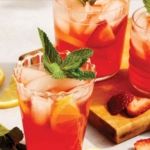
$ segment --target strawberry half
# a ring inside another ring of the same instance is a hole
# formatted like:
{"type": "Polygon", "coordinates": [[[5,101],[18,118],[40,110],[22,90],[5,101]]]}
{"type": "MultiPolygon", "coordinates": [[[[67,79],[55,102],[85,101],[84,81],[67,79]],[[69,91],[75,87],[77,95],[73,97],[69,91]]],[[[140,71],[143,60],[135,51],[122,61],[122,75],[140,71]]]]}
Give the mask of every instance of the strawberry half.
{"type": "Polygon", "coordinates": [[[88,40],[87,45],[91,47],[94,47],[105,46],[105,45],[110,43],[115,40],[115,36],[113,32],[113,30],[109,24],[105,21],[102,21],[97,27],[91,35],[88,40]]]}
{"type": "Polygon", "coordinates": [[[133,99],[134,96],[130,93],[128,92],[120,92],[120,93],[111,97],[107,104],[108,109],[111,114],[114,115],[118,114],[119,113],[126,108],[133,99]]]}
{"type": "Polygon", "coordinates": [[[146,98],[134,97],[133,101],[127,106],[126,111],[129,116],[134,117],[139,115],[143,113],[149,109],[150,109],[150,98],[146,98]]]}
{"type": "Polygon", "coordinates": [[[150,150],[150,138],[146,139],[143,139],[139,140],[134,144],[135,150],[150,150]]]}

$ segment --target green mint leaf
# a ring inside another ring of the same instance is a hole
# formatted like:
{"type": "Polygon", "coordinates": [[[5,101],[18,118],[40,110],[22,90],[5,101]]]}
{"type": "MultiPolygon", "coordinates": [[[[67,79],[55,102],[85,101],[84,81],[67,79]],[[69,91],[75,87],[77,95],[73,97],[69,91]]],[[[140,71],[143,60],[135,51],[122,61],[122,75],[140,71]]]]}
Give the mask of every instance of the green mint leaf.
{"type": "Polygon", "coordinates": [[[144,5],[147,10],[148,13],[150,13],[150,0],[143,0],[144,5]]]}
{"type": "MultiPolygon", "coordinates": [[[[45,63],[45,67],[48,71],[49,72],[51,73],[52,77],[58,79],[65,78],[66,77],[64,73],[61,69],[59,65],[57,63],[53,63],[51,64],[47,63],[47,60],[45,63]]],[[[44,59],[43,58],[43,60],[44,60],[44,59]]]]}
{"type": "Polygon", "coordinates": [[[82,49],[84,48],[77,50],[72,52],[68,54],[65,60],[63,61],[61,66],[63,70],[71,70],[79,68],[87,61],[87,59],[93,55],[93,51],[90,49],[86,48],[82,49]]]}
{"type": "Polygon", "coordinates": [[[49,40],[45,32],[38,28],[39,35],[41,40],[44,51],[44,55],[48,56],[49,60],[49,62],[53,63],[57,62],[55,63],[61,64],[62,60],[60,56],[56,50],[53,46],[51,42],[49,40]]]}
{"type": "Polygon", "coordinates": [[[94,72],[88,71],[82,71],[79,69],[75,69],[77,70],[67,71],[65,72],[68,77],[70,78],[74,78],[80,80],[87,80],[95,78],[95,76],[94,72]]]}
{"type": "Polygon", "coordinates": [[[52,76],[53,77],[57,79],[67,78],[73,78],[81,80],[86,80],[95,78],[95,76],[94,72],[86,71],[81,71],[80,68],[88,59],[90,57],[93,55],[93,51],[91,49],[85,48],[84,48],[70,52],[63,61],[61,57],[59,54],[53,46],[51,42],[49,40],[45,32],[40,29],[38,29],[44,52],[43,57],[43,61],[44,67],[52,76]]]}

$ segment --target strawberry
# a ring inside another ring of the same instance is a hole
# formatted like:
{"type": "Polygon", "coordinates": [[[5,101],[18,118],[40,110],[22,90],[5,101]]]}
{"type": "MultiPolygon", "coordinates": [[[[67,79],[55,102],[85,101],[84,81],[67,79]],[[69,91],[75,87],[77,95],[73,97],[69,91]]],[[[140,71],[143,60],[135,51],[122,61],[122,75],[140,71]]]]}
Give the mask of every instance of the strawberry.
{"type": "Polygon", "coordinates": [[[139,140],[134,144],[135,150],[150,150],[150,138],[146,139],[143,139],[139,140]]]}
{"type": "Polygon", "coordinates": [[[131,101],[132,101],[134,96],[128,92],[120,92],[120,93],[111,97],[107,104],[109,112],[113,115],[115,115],[119,113],[126,108],[131,101]]]}
{"type": "Polygon", "coordinates": [[[105,46],[107,44],[111,43],[113,40],[114,42],[115,36],[111,27],[106,21],[102,21],[97,27],[94,31],[89,38],[87,44],[89,45],[87,46],[94,47],[105,46]]]}
{"type": "Polygon", "coordinates": [[[132,102],[127,106],[126,111],[129,116],[134,117],[139,115],[143,113],[149,109],[150,109],[150,98],[143,98],[137,97],[135,96],[132,102]]]}

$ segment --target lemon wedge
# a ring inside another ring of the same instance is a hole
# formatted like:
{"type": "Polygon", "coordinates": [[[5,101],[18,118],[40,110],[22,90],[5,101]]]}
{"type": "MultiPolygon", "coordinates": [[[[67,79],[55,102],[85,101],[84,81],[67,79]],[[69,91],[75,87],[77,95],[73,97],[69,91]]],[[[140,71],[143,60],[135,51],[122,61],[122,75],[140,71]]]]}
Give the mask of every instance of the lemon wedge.
{"type": "Polygon", "coordinates": [[[2,85],[5,77],[3,70],[0,68],[0,87],[2,85]]]}
{"type": "Polygon", "coordinates": [[[72,100],[72,96],[67,96],[63,98],[54,104],[51,116],[50,117],[51,123],[51,127],[54,128],[52,129],[61,133],[62,132],[66,133],[68,129],[70,133],[73,130],[71,130],[73,127],[74,131],[77,127],[76,126],[81,116],[80,112],[78,108],[75,104],[71,102],[72,100]]]}
{"type": "Polygon", "coordinates": [[[9,108],[17,106],[18,104],[17,94],[16,89],[16,84],[13,78],[14,77],[12,77],[8,86],[6,89],[5,88],[3,92],[0,96],[0,109],[9,108]]]}

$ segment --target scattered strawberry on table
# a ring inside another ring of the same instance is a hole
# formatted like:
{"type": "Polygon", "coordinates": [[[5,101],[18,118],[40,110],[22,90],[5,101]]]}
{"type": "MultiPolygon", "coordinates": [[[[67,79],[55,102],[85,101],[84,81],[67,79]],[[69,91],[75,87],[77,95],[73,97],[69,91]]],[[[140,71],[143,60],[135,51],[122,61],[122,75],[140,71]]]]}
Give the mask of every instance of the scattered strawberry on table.
{"type": "Polygon", "coordinates": [[[150,150],[150,138],[146,138],[148,139],[142,139],[137,141],[134,145],[135,150],[150,150]]]}
{"type": "Polygon", "coordinates": [[[126,114],[130,117],[135,117],[145,112],[150,109],[150,98],[143,98],[135,96],[132,94],[128,92],[120,92],[120,93],[115,95],[111,97],[107,104],[108,111],[113,115],[117,115],[117,114],[122,112],[122,111],[126,112],[126,114]]]}
{"type": "Polygon", "coordinates": [[[108,104],[107,104],[109,112],[113,115],[116,115],[126,108],[131,101],[132,101],[134,96],[131,94],[127,92],[120,92],[119,94],[112,96],[108,102],[108,104]]]}

